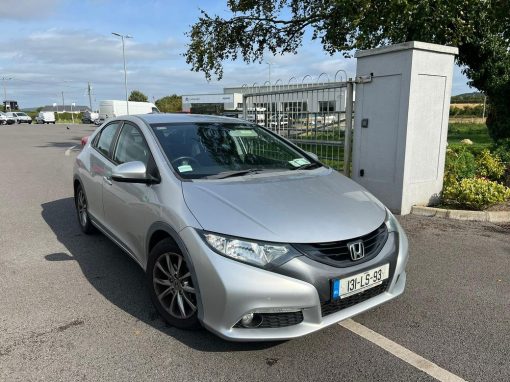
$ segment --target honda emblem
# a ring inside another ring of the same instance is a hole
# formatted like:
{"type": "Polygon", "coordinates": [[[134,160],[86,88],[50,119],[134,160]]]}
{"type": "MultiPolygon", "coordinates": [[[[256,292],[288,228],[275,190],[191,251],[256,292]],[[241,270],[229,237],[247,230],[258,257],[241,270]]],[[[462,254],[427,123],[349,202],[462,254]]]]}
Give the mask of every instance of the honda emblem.
{"type": "Polygon", "coordinates": [[[347,243],[350,254],[352,260],[355,261],[362,259],[365,255],[364,244],[362,240],[358,240],[358,241],[347,243]]]}

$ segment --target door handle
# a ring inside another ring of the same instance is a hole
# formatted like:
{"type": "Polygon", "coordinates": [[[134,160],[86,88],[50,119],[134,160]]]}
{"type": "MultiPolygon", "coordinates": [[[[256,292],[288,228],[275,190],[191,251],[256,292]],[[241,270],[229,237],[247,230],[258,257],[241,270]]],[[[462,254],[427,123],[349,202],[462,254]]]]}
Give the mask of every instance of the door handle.
{"type": "Polygon", "coordinates": [[[112,178],[107,176],[103,176],[104,181],[108,184],[111,185],[112,185],[112,178]]]}

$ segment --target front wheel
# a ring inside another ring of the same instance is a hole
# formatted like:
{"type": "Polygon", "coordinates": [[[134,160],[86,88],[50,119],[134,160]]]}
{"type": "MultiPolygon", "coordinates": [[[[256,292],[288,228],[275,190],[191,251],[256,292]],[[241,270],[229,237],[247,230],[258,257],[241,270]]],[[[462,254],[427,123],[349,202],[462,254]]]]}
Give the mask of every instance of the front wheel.
{"type": "Polygon", "coordinates": [[[191,271],[182,253],[170,239],[164,239],[155,246],[150,254],[146,273],[148,286],[152,301],[160,314],[170,325],[183,329],[193,329],[199,327],[198,315],[197,293],[193,283],[191,271]]]}

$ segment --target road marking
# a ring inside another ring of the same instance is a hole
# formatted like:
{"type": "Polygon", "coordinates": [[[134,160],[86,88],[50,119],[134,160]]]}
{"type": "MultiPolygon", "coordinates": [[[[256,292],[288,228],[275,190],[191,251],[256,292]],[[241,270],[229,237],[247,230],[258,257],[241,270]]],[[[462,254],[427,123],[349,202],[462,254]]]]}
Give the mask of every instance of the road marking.
{"type": "Polygon", "coordinates": [[[440,381],[451,382],[466,382],[465,380],[440,367],[434,363],[424,358],[413,352],[394,342],[374,331],[350,319],[349,319],[339,323],[339,325],[347,329],[371,342],[409,364],[440,381]]]}
{"type": "Polygon", "coordinates": [[[74,145],[76,146],[73,146],[69,148],[65,151],[65,156],[69,156],[71,151],[76,147],[79,145],[74,145]]]}

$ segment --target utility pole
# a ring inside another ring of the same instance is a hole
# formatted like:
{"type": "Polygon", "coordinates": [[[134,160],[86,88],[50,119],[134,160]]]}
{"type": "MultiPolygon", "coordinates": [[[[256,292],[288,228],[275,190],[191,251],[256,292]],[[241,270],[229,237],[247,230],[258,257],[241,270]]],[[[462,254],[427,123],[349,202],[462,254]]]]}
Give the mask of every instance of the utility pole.
{"type": "MultiPolygon", "coordinates": [[[[10,77],[2,77],[3,88],[4,92],[4,101],[7,101],[6,82],[13,79],[10,77]]],[[[5,102],[3,106],[4,107],[4,111],[6,111],[7,104],[5,102]]]]}
{"type": "Polygon", "coordinates": [[[91,87],[90,82],[88,82],[87,93],[88,93],[89,103],[90,108],[91,112],[93,111],[92,107],[91,92],[91,87]]]}
{"type": "Polygon", "coordinates": [[[63,108],[62,112],[65,112],[65,106],[64,97],[64,93],[63,91],[61,92],[62,98],[62,102],[63,108]]]}

